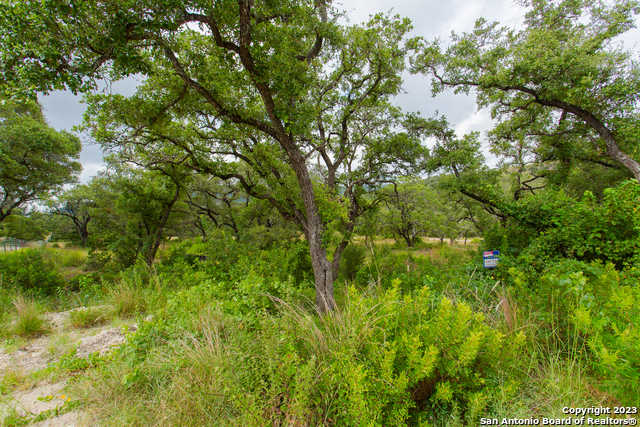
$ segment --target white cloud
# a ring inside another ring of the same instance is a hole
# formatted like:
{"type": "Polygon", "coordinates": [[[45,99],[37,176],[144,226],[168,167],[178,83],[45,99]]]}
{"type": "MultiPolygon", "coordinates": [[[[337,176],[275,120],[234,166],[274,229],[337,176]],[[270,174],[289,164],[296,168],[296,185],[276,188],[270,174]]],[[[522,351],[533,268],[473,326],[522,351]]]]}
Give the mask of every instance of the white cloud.
{"type": "Polygon", "coordinates": [[[492,123],[489,110],[487,109],[481,109],[483,110],[476,111],[472,113],[456,125],[455,126],[455,131],[457,136],[460,137],[467,133],[475,131],[480,132],[484,136],[488,130],[492,128],[492,123]]]}
{"type": "Polygon", "coordinates": [[[79,182],[85,184],[90,181],[92,177],[96,176],[99,172],[105,170],[105,164],[101,162],[84,162],[83,165],[83,169],[79,177],[79,182]]]}

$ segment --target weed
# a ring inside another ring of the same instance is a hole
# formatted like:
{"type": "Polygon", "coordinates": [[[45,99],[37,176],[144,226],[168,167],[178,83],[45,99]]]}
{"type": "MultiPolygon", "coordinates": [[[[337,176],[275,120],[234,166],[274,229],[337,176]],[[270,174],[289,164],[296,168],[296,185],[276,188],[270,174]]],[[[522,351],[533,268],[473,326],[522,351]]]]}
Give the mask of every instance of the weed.
{"type": "Polygon", "coordinates": [[[59,333],[50,337],[49,342],[47,349],[48,353],[52,356],[59,356],[68,352],[72,347],[72,341],[69,335],[65,333],[59,333]]]}
{"type": "Polygon", "coordinates": [[[22,372],[16,370],[8,369],[4,370],[0,376],[0,396],[9,394],[13,390],[25,381],[25,377],[22,372]]]}
{"type": "Polygon", "coordinates": [[[32,337],[41,335],[49,331],[49,329],[38,305],[32,300],[19,295],[14,299],[13,304],[16,311],[17,317],[12,329],[15,334],[25,337],[32,337]]]}
{"type": "Polygon", "coordinates": [[[71,311],[69,317],[69,323],[72,327],[79,328],[87,328],[106,323],[110,318],[112,314],[106,307],[90,307],[88,308],[82,308],[71,311]]]}
{"type": "Polygon", "coordinates": [[[126,317],[145,312],[147,310],[149,302],[148,300],[149,296],[145,289],[144,278],[142,273],[134,269],[127,275],[122,275],[119,281],[109,291],[109,299],[114,309],[114,314],[119,316],[126,317]]]}

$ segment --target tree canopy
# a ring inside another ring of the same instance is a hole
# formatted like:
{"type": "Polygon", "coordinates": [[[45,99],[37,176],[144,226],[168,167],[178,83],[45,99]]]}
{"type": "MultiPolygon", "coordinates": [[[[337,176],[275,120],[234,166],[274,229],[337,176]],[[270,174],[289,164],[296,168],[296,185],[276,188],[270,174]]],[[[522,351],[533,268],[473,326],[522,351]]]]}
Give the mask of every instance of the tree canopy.
{"type": "Polygon", "coordinates": [[[77,161],[81,148],[80,140],[75,136],[65,131],[57,131],[46,124],[39,104],[32,101],[14,101],[4,99],[0,101],[0,222],[12,214],[14,210],[40,198],[45,198],[65,184],[73,182],[81,169],[81,165],[77,161]]]}
{"type": "Polygon", "coordinates": [[[423,44],[419,55],[413,58],[413,71],[432,75],[434,95],[452,87],[457,93],[475,91],[479,107],[491,107],[493,116],[499,123],[491,133],[492,142],[503,150],[515,144],[530,148],[528,154],[536,156],[539,161],[558,160],[588,162],[625,170],[640,181],[640,116],[636,94],[640,92],[640,67],[630,52],[624,51],[616,45],[616,38],[635,27],[635,17],[640,11],[640,4],[634,0],[619,1],[610,5],[582,0],[534,0],[526,3],[530,6],[523,29],[517,31],[479,18],[472,33],[453,34],[451,45],[444,49],[438,41],[423,44]]]}
{"type": "Polygon", "coordinates": [[[120,148],[128,143],[169,162],[187,162],[196,170],[239,182],[251,196],[267,200],[286,217],[298,223],[308,240],[316,280],[317,302],[321,310],[333,309],[333,282],[337,272],[341,251],[347,246],[358,215],[365,209],[361,195],[411,163],[420,152],[419,142],[401,131],[402,114],[390,105],[390,98],[399,92],[406,54],[416,43],[406,37],[410,27],[409,20],[379,15],[363,26],[347,26],[337,23],[338,13],[323,1],[166,2],[148,1],[103,2],[87,1],[71,5],[53,1],[24,1],[2,6],[0,17],[8,49],[3,49],[3,71],[12,77],[3,85],[10,92],[25,88],[46,91],[63,86],[75,91],[95,88],[94,80],[107,75],[116,78],[137,73],[147,78],[137,94],[129,99],[92,97],[95,137],[107,144],[115,141],[120,148]],[[317,159],[321,172],[313,174],[308,160],[317,159]],[[229,158],[244,164],[244,174],[229,158]],[[30,44],[17,42],[29,38],[30,44]]]}

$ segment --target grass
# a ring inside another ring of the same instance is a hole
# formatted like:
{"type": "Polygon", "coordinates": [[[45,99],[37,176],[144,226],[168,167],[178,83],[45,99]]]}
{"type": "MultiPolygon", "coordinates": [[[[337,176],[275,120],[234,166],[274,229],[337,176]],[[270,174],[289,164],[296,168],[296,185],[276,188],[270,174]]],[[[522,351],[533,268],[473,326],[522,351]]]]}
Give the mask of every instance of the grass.
{"type": "Polygon", "coordinates": [[[24,337],[33,337],[41,335],[49,331],[47,323],[43,316],[39,305],[34,301],[19,295],[14,299],[13,303],[17,316],[12,328],[14,334],[24,337]]]}
{"type": "Polygon", "coordinates": [[[108,298],[111,304],[114,308],[114,314],[119,316],[126,317],[145,312],[148,304],[147,296],[143,287],[135,280],[130,280],[124,279],[109,290],[109,294],[108,298]]]}
{"type": "Polygon", "coordinates": [[[532,364],[529,372],[518,380],[525,387],[520,387],[519,394],[508,396],[504,392],[496,402],[498,418],[527,418],[531,417],[564,418],[568,416],[562,412],[563,407],[576,407],[607,406],[607,402],[602,397],[592,393],[591,383],[595,380],[588,376],[586,368],[579,359],[567,359],[558,353],[554,354],[541,354],[531,360],[538,359],[537,363],[532,364]]]}
{"type": "Polygon", "coordinates": [[[71,248],[57,249],[59,248],[46,248],[44,250],[46,255],[60,267],[64,268],[81,267],[86,261],[89,252],[85,249],[71,248]]]}
{"type": "Polygon", "coordinates": [[[68,334],[64,333],[59,333],[50,337],[49,344],[47,348],[48,353],[52,356],[57,357],[62,355],[70,351],[73,346],[73,343],[71,338],[68,334]]]}
{"type": "Polygon", "coordinates": [[[103,324],[110,320],[112,314],[108,308],[102,307],[91,307],[87,308],[82,308],[71,311],[68,320],[70,326],[77,328],[87,328],[103,324]]]}
{"type": "Polygon", "coordinates": [[[6,369],[0,377],[0,396],[8,395],[11,391],[18,387],[25,382],[25,375],[21,371],[10,369],[6,369]]]}
{"type": "Polygon", "coordinates": [[[3,350],[8,354],[14,353],[16,351],[20,348],[24,347],[28,341],[28,339],[24,337],[17,336],[11,334],[13,333],[12,328],[8,327],[7,326],[5,335],[10,335],[3,339],[1,343],[3,350]]]}

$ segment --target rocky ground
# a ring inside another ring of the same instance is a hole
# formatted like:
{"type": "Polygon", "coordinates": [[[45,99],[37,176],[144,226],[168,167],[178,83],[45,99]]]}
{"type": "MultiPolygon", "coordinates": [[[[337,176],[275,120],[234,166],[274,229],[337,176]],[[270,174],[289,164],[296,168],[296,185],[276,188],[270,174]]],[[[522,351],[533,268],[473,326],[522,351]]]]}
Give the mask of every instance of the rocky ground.
{"type": "Polygon", "coordinates": [[[68,320],[71,311],[45,314],[51,330],[50,333],[19,344],[17,348],[0,348],[0,380],[6,376],[19,379],[9,392],[3,395],[0,387],[0,422],[11,424],[12,419],[37,421],[28,425],[54,427],[91,425],[91,421],[81,411],[72,409],[71,400],[65,393],[68,378],[59,379],[57,375],[42,375],[44,379],[40,379],[38,374],[74,349],[76,357],[85,358],[94,353],[104,354],[125,341],[125,331],[135,330],[135,324],[109,325],[87,328],[74,328],[70,326],[68,320]]]}

